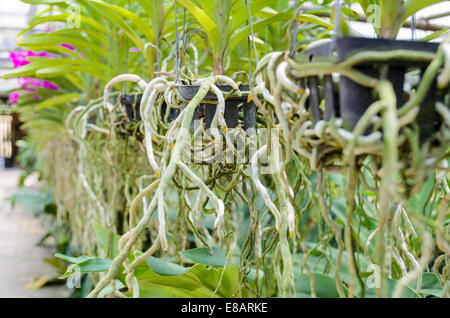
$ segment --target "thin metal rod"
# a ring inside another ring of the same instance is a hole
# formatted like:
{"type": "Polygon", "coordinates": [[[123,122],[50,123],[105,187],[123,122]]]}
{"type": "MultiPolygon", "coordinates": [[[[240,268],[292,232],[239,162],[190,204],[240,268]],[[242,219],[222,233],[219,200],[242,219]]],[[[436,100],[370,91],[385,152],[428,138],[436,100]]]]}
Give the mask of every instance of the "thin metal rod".
{"type": "Polygon", "coordinates": [[[247,0],[245,1],[248,9],[249,20],[251,33],[252,38],[252,42],[254,51],[254,53],[256,64],[258,64],[259,60],[258,62],[257,52],[256,48],[255,39],[252,22],[252,18],[251,13],[250,4],[249,0],[247,0]]]}
{"type": "Polygon", "coordinates": [[[336,38],[340,36],[341,34],[340,16],[340,0],[336,0],[335,11],[335,32],[334,37],[336,38]]]}
{"type": "Polygon", "coordinates": [[[186,48],[187,41],[186,30],[186,9],[184,6],[183,11],[183,46],[185,50],[186,48]]]}
{"type": "Polygon", "coordinates": [[[248,52],[248,57],[249,73],[249,78],[251,78],[252,74],[252,65],[251,52],[251,48],[250,39],[248,36],[247,40],[248,52]]]}
{"type": "MultiPolygon", "coordinates": [[[[187,40],[186,33],[186,8],[183,8],[183,38],[182,40],[184,52],[186,52],[186,44],[187,40]]],[[[183,58],[184,57],[180,56],[178,58],[178,66],[180,66],[183,60],[183,58]]]]}
{"type": "MultiPolygon", "coordinates": [[[[129,47],[128,36],[124,33],[126,37],[126,47],[125,58],[124,73],[126,74],[128,70],[128,61],[129,47]]],[[[127,81],[123,81],[123,93],[125,96],[126,92],[127,86],[127,81]]],[[[130,0],[128,0],[128,8],[126,9],[129,9],[130,5],[130,0]]]]}
{"type": "Polygon", "coordinates": [[[348,4],[349,8],[349,27],[351,30],[352,20],[352,2],[353,1],[349,0],[348,4]]]}
{"type": "Polygon", "coordinates": [[[290,57],[293,57],[296,51],[297,42],[298,28],[297,16],[298,6],[298,1],[296,0],[294,0],[294,21],[292,37],[292,46],[290,54],[290,57]]]}
{"type": "Polygon", "coordinates": [[[160,67],[159,52],[159,34],[156,17],[156,9],[155,0],[152,0],[153,10],[153,27],[155,35],[156,55],[156,68],[158,72],[160,71],[160,67]]]}
{"type": "Polygon", "coordinates": [[[412,20],[411,35],[411,39],[413,42],[416,38],[416,15],[414,14],[412,16],[412,20]]]}
{"type": "Polygon", "coordinates": [[[176,75],[175,79],[175,83],[177,83],[179,79],[179,37],[177,25],[177,0],[174,0],[174,4],[175,26],[175,38],[176,44],[175,42],[176,56],[176,67],[175,65],[176,70],[175,71],[176,75]]]}
{"type": "Polygon", "coordinates": [[[378,32],[377,28],[378,24],[379,23],[377,17],[378,19],[378,13],[377,11],[378,7],[377,0],[375,0],[374,13],[374,28],[375,32],[374,37],[377,38],[377,30],[378,32]]]}

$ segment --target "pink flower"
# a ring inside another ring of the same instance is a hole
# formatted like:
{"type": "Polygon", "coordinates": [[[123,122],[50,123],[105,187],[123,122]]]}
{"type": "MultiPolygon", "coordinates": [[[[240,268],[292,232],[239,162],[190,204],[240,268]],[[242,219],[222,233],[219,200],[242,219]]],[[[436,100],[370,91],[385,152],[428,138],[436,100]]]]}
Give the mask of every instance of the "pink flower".
{"type": "MultiPolygon", "coordinates": [[[[30,78],[18,78],[18,81],[21,88],[25,89],[25,93],[37,93],[39,88],[43,88],[53,90],[59,90],[58,86],[48,81],[40,79],[30,78]]],[[[11,50],[10,55],[10,59],[13,64],[15,68],[19,68],[30,63],[26,58],[32,56],[37,56],[49,58],[55,57],[47,52],[42,52],[36,53],[30,50],[21,50],[16,52],[11,50]]],[[[16,105],[21,94],[15,92],[10,94],[9,98],[11,102],[11,105],[16,105]]],[[[36,100],[41,99],[41,96],[35,95],[32,97],[36,100]]],[[[66,47],[70,49],[71,46],[67,44],[70,47],[66,47]]]]}
{"type": "Polygon", "coordinates": [[[18,101],[19,95],[17,92],[14,92],[9,95],[9,99],[11,103],[11,105],[16,105],[18,101]]]}
{"type": "Polygon", "coordinates": [[[40,79],[28,78],[20,78],[18,79],[20,87],[23,88],[36,87],[49,89],[54,90],[59,90],[58,86],[48,81],[40,79]]]}
{"type": "Polygon", "coordinates": [[[15,68],[17,68],[21,66],[29,64],[29,61],[26,60],[27,57],[32,56],[51,57],[50,53],[44,52],[36,53],[32,51],[28,50],[21,50],[16,52],[11,50],[10,55],[10,59],[12,63],[13,63],[15,68]]]}
{"type": "Polygon", "coordinates": [[[74,47],[67,43],[63,43],[62,45],[61,43],[61,46],[73,51],[74,49],[75,51],[75,47],[74,47]]]}

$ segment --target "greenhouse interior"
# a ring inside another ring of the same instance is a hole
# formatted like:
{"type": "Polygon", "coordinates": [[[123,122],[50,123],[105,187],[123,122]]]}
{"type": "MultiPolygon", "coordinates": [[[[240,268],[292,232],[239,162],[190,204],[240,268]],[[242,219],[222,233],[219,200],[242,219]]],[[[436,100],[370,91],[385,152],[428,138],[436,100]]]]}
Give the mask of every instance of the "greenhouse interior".
{"type": "Polygon", "coordinates": [[[2,0],[0,7],[0,240],[0,298],[228,298],[233,299],[324,298],[450,298],[450,1],[426,0],[22,0],[2,0]]]}

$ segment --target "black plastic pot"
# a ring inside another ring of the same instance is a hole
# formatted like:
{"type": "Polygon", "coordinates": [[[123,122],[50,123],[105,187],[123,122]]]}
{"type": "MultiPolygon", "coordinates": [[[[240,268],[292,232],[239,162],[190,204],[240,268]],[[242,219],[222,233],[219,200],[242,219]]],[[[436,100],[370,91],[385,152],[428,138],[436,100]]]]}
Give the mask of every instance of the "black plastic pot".
{"type": "MultiPolygon", "coordinates": [[[[300,84],[304,87],[308,87],[311,92],[307,102],[314,120],[329,120],[334,117],[339,117],[343,119],[345,129],[352,129],[376,97],[372,88],[362,86],[348,78],[340,75],[338,86],[336,88],[331,76],[327,75],[322,77],[314,76],[300,79],[300,84]],[[324,100],[324,112],[320,108],[321,100],[324,100]]],[[[399,40],[360,38],[354,37],[342,37],[323,44],[300,53],[300,58],[305,61],[305,57],[312,62],[316,62],[328,57],[336,58],[340,62],[355,53],[365,51],[381,51],[404,50],[430,52],[437,52],[439,43],[416,42],[399,40]]],[[[421,77],[429,62],[414,62],[407,60],[396,59],[382,62],[376,61],[370,61],[355,65],[355,69],[367,75],[378,78],[384,77],[393,84],[397,100],[397,107],[403,106],[405,93],[403,88],[407,71],[415,69],[421,70],[421,77]]],[[[436,101],[443,100],[444,92],[437,92],[435,78],[421,106],[419,116],[418,114],[421,140],[433,133],[437,124],[437,117],[434,108],[436,101]]]]}
{"type": "MultiPolygon", "coordinates": [[[[224,116],[227,126],[233,128],[237,126],[239,122],[239,105],[243,104],[243,122],[244,130],[255,127],[256,113],[256,106],[252,101],[248,102],[248,96],[237,96],[233,95],[228,97],[225,103],[225,109],[224,116]]],[[[217,105],[216,104],[208,103],[208,101],[217,101],[217,96],[210,91],[205,97],[202,103],[196,110],[194,116],[194,120],[198,119],[203,111],[205,115],[205,124],[207,128],[209,128],[215,114],[217,105]]],[[[180,86],[177,91],[183,99],[188,101],[193,99],[197,92],[198,92],[199,86],[180,86]]],[[[230,92],[234,89],[229,85],[217,86],[225,94],[230,92]]],[[[249,85],[242,85],[238,88],[242,91],[249,91],[249,85]]]]}
{"type": "MultiPolygon", "coordinates": [[[[256,106],[253,101],[247,102],[247,96],[241,96],[241,97],[234,95],[228,97],[225,103],[225,111],[224,116],[228,127],[233,128],[237,126],[239,121],[239,105],[243,104],[243,122],[244,130],[255,127],[256,113],[256,106]]],[[[124,106],[129,121],[141,121],[140,108],[142,94],[122,94],[120,97],[120,103],[124,106]]],[[[213,119],[216,109],[216,104],[208,103],[208,101],[217,101],[217,97],[213,92],[208,92],[200,106],[196,110],[194,116],[194,120],[200,118],[200,115],[204,113],[206,127],[209,128],[213,119]]],[[[187,101],[192,100],[198,91],[199,86],[178,86],[178,92],[183,99],[187,101]]],[[[180,112],[178,109],[170,109],[168,120],[174,120],[180,112]]],[[[221,91],[226,94],[232,91],[232,87],[225,85],[223,86],[218,86],[221,91]]],[[[161,115],[164,118],[167,106],[165,102],[162,104],[161,115]]],[[[241,84],[240,89],[242,91],[248,91],[250,86],[241,84]]]]}
{"type": "MultiPolygon", "coordinates": [[[[247,96],[229,96],[225,102],[225,112],[224,116],[228,127],[233,128],[237,126],[239,121],[239,105],[243,104],[244,131],[255,126],[256,114],[256,106],[252,101],[247,103],[247,96]]],[[[142,96],[142,94],[122,94],[120,97],[120,102],[124,107],[129,121],[141,121],[140,107],[142,96]]],[[[216,104],[208,103],[206,101],[217,101],[217,96],[211,92],[208,92],[204,99],[205,103],[202,103],[196,110],[194,116],[194,120],[199,118],[201,113],[204,111],[206,127],[209,128],[216,112],[216,104]]],[[[183,99],[188,101],[194,98],[195,94],[198,92],[199,86],[178,86],[178,92],[183,99]]],[[[169,120],[174,120],[180,112],[178,109],[170,109],[169,120]]],[[[223,85],[218,88],[225,93],[232,91],[232,86],[223,85]]],[[[167,105],[164,101],[161,108],[161,115],[164,119],[167,105]]],[[[238,88],[242,91],[249,91],[249,85],[242,85],[238,88]]]]}
{"type": "MultiPolygon", "coordinates": [[[[124,105],[125,109],[129,122],[136,121],[141,121],[140,109],[140,105],[142,98],[143,94],[122,94],[120,97],[120,101],[122,105],[124,105]],[[136,98],[136,103],[135,101],[136,98]]],[[[170,113],[168,119],[169,120],[174,120],[178,115],[180,111],[177,109],[170,109],[170,113]]],[[[163,121],[166,113],[166,108],[167,106],[165,102],[163,102],[161,112],[161,116],[163,121]]]]}
{"type": "Polygon", "coordinates": [[[140,105],[142,97],[142,94],[124,94],[120,95],[120,102],[125,108],[126,113],[129,121],[139,121],[141,120],[140,109],[140,105]]]}

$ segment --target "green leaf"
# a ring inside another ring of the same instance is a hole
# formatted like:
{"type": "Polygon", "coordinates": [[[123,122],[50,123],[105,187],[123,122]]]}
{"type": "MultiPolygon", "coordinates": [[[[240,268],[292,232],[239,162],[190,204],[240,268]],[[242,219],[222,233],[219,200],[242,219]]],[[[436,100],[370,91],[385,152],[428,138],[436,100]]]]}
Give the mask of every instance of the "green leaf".
{"type": "MultiPolygon", "coordinates": [[[[315,283],[316,296],[319,298],[338,298],[339,294],[336,287],[336,280],[328,276],[318,273],[311,273],[314,279],[315,283]]],[[[302,296],[306,295],[311,296],[310,280],[307,274],[301,274],[295,277],[295,291],[298,296],[302,296]]],[[[342,288],[346,291],[345,287],[342,288]]]]}
{"type": "Polygon", "coordinates": [[[156,273],[163,276],[172,276],[179,275],[184,273],[190,269],[189,267],[187,268],[174,263],[168,262],[159,258],[154,257],[150,256],[147,260],[147,262],[152,270],[156,273]]]}
{"type": "MultiPolygon", "coordinates": [[[[230,32],[234,32],[243,26],[247,25],[248,15],[248,10],[246,6],[242,5],[233,15],[230,22],[230,32]]],[[[256,16],[262,9],[276,2],[276,0],[260,0],[256,1],[250,1],[252,15],[256,16]]],[[[211,3],[213,1],[205,1],[211,3]]],[[[242,3],[246,3],[243,0],[242,3]]]]}
{"type": "Polygon", "coordinates": [[[191,13],[202,26],[205,30],[211,43],[213,50],[217,52],[219,48],[221,40],[220,33],[216,24],[211,17],[206,14],[200,7],[195,5],[194,3],[189,0],[176,0],[181,4],[188,9],[191,13]]]}
{"type": "Polygon", "coordinates": [[[410,16],[414,14],[420,10],[427,7],[437,3],[444,2],[448,2],[448,0],[408,0],[405,5],[405,9],[404,20],[405,20],[410,16]]]}
{"type": "MultiPolygon", "coordinates": [[[[119,6],[107,3],[97,0],[88,0],[92,3],[107,10],[110,10],[114,12],[128,20],[139,30],[143,33],[148,41],[153,42],[155,41],[154,34],[152,30],[148,25],[148,23],[132,12],[119,6]]],[[[110,16],[113,17],[113,15],[110,16]]]]}
{"type": "Polygon", "coordinates": [[[108,254],[111,253],[111,257],[114,258],[119,254],[118,244],[120,239],[119,235],[109,230],[97,223],[94,223],[94,227],[98,244],[103,251],[108,254]]]}
{"type": "Polygon", "coordinates": [[[443,35],[449,31],[449,28],[443,28],[443,29],[432,33],[418,40],[424,42],[428,42],[437,38],[443,35]]]}
{"type": "Polygon", "coordinates": [[[207,247],[202,248],[196,248],[188,250],[181,251],[180,254],[196,263],[212,266],[216,266],[223,267],[226,261],[226,256],[223,250],[215,247],[212,248],[212,255],[207,247]]]}
{"type": "Polygon", "coordinates": [[[69,103],[78,101],[80,100],[81,94],[77,93],[68,93],[66,94],[58,95],[52,98],[47,99],[42,102],[38,103],[35,108],[35,111],[46,108],[50,108],[56,105],[69,103]]]}
{"type": "Polygon", "coordinates": [[[235,297],[239,289],[239,268],[234,265],[230,265],[225,268],[214,268],[201,264],[197,264],[190,268],[185,272],[181,274],[170,276],[166,276],[160,275],[153,271],[147,264],[148,268],[144,272],[142,269],[135,273],[139,283],[141,297],[159,297],[210,298],[214,295],[216,297],[235,297]]]}
{"type": "MultiPolygon", "coordinates": [[[[113,286],[111,284],[107,284],[109,285],[107,286],[99,293],[98,298],[102,298],[105,296],[110,294],[114,292],[113,286]]],[[[114,286],[116,290],[118,290],[125,287],[125,285],[119,280],[115,280],[114,282],[114,286]]]]}
{"type": "Polygon", "coordinates": [[[106,50],[102,47],[94,44],[89,40],[77,38],[68,38],[67,34],[66,36],[50,33],[46,34],[37,34],[19,38],[16,42],[17,46],[29,47],[38,46],[43,44],[48,45],[54,45],[66,43],[70,40],[70,44],[74,46],[79,50],[84,52],[85,49],[89,49],[101,56],[106,58],[107,54],[106,50]]]}
{"type": "MultiPolygon", "coordinates": [[[[434,273],[423,273],[421,286],[420,293],[427,295],[441,298],[443,293],[443,288],[436,277],[434,273]]],[[[418,280],[415,280],[415,282],[409,285],[415,287],[416,286],[416,282],[418,280]]]]}
{"type": "Polygon", "coordinates": [[[407,201],[413,211],[414,211],[421,214],[425,213],[426,207],[428,204],[428,200],[432,190],[435,184],[435,173],[432,173],[432,174],[425,183],[422,188],[419,192],[415,194],[407,201]]]}
{"type": "MultiPolygon", "coordinates": [[[[336,264],[337,262],[338,248],[330,247],[325,251],[318,248],[311,250],[311,254],[308,258],[307,263],[311,270],[317,273],[320,273],[333,278],[333,270],[330,270],[330,264],[336,264]]],[[[347,283],[350,283],[352,276],[348,262],[348,256],[346,251],[343,251],[341,257],[341,265],[339,273],[341,280],[347,283]]],[[[300,253],[296,254],[294,274],[297,276],[305,273],[305,270],[301,271],[303,268],[303,260],[304,254],[300,253]]],[[[355,253],[355,258],[361,270],[364,271],[369,268],[369,263],[363,255],[362,253],[355,253]]],[[[307,243],[308,248],[314,247],[312,243],[307,243]]],[[[359,288],[359,285],[356,281],[356,284],[359,288]]]]}
{"type": "Polygon", "coordinates": [[[67,277],[75,273],[86,273],[103,272],[108,271],[112,263],[112,259],[105,259],[98,257],[92,257],[85,260],[69,266],[65,272],[62,277],[67,277]]]}
{"type": "Polygon", "coordinates": [[[43,4],[63,4],[67,2],[68,1],[62,0],[20,0],[25,3],[34,5],[43,4]]]}
{"type": "MultiPolygon", "coordinates": [[[[406,286],[403,290],[403,292],[401,296],[403,298],[419,298],[419,296],[410,286],[406,286]]],[[[387,297],[392,297],[397,283],[398,283],[398,281],[391,279],[387,279],[387,287],[388,293],[387,297]]],[[[376,297],[375,289],[374,288],[370,288],[365,290],[365,297],[368,298],[376,297]]]]}
{"type": "Polygon", "coordinates": [[[63,277],[69,276],[75,273],[86,273],[99,272],[103,272],[108,270],[112,263],[112,259],[105,259],[98,257],[83,256],[75,257],[64,255],[57,252],[54,256],[58,258],[62,259],[72,264],[68,267],[66,271],[63,275],[63,277]]]}
{"type": "MultiPolygon", "coordinates": [[[[264,27],[273,23],[279,21],[285,20],[291,18],[292,15],[288,13],[279,13],[269,18],[263,19],[253,23],[253,28],[254,32],[256,32],[264,27]]],[[[238,31],[232,35],[229,46],[227,48],[227,52],[231,52],[251,34],[250,25],[238,31]]]]}
{"type": "Polygon", "coordinates": [[[239,290],[239,269],[235,264],[231,264],[223,268],[217,268],[201,266],[197,265],[192,268],[189,272],[195,274],[198,278],[203,284],[203,285],[208,287],[211,291],[215,291],[217,288],[217,294],[223,297],[229,298],[236,297],[236,295],[239,290]]]}
{"type": "Polygon", "coordinates": [[[310,14],[300,14],[298,17],[298,21],[316,24],[324,27],[329,29],[333,29],[334,27],[334,25],[330,23],[326,20],[317,16],[310,14]]]}
{"type": "Polygon", "coordinates": [[[22,188],[17,191],[13,193],[11,197],[7,198],[12,204],[19,203],[24,206],[37,212],[43,211],[44,207],[52,202],[52,196],[49,192],[45,192],[38,190],[30,188],[22,188]]]}
{"type": "MultiPolygon", "coordinates": [[[[59,21],[62,22],[66,22],[71,15],[68,13],[61,13],[61,14],[49,16],[45,16],[41,17],[42,16],[32,18],[29,22],[29,26],[16,35],[20,36],[37,26],[44,23],[59,21]]],[[[103,25],[97,21],[89,17],[80,14],[80,23],[89,25],[101,32],[107,34],[107,28],[103,25]]],[[[85,28],[82,29],[85,30],[85,28]]]]}

